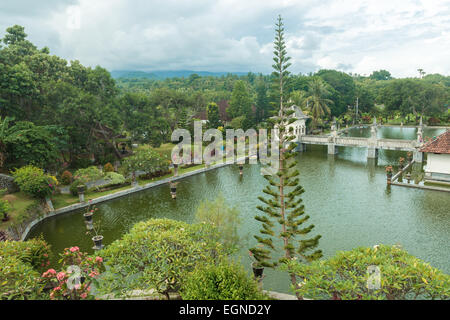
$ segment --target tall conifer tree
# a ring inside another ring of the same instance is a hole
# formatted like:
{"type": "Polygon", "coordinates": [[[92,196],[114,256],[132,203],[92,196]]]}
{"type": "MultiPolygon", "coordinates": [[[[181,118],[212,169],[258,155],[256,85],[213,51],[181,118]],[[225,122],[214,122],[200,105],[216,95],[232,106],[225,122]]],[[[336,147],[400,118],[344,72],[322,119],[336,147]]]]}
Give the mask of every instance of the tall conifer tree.
{"type": "MultiPolygon", "coordinates": [[[[322,256],[321,250],[313,250],[318,246],[320,235],[310,238],[306,238],[315,225],[304,226],[310,217],[306,216],[300,195],[305,191],[299,183],[299,173],[296,167],[297,163],[294,150],[295,144],[291,143],[294,138],[293,134],[287,131],[287,126],[296,120],[292,117],[293,111],[285,106],[285,99],[287,95],[285,91],[285,83],[289,73],[288,69],[290,57],[287,56],[282,19],[280,15],[276,24],[276,34],[274,43],[275,53],[272,76],[276,79],[276,84],[279,97],[279,115],[272,118],[274,124],[279,130],[279,168],[277,174],[265,176],[269,183],[262,191],[269,196],[258,198],[264,204],[256,208],[263,213],[254,218],[263,224],[259,235],[254,236],[260,245],[249,249],[261,266],[274,268],[292,259],[298,259],[304,262],[314,261],[322,256]],[[282,255],[278,250],[281,243],[282,247],[282,255]],[[275,239],[281,240],[280,244],[275,243],[275,239]]],[[[295,274],[291,273],[289,275],[292,285],[297,288],[297,279],[295,274]]]]}

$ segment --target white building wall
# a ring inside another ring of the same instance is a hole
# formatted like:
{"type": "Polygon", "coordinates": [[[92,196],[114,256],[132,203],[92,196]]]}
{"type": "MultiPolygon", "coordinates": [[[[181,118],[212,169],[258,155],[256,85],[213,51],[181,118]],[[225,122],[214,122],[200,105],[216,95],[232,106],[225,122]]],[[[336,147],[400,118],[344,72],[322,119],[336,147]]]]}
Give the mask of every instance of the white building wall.
{"type": "Polygon", "coordinates": [[[436,173],[450,174],[450,154],[440,154],[428,153],[427,156],[427,163],[425,171],[427,172],[436,173]]]}

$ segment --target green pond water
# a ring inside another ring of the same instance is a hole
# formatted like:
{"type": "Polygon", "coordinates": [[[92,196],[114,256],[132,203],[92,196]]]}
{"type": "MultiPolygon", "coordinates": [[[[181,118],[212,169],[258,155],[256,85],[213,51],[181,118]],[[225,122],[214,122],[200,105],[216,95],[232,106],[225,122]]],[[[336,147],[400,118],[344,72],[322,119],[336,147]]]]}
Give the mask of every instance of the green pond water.
{"type": "MultiPolygon", "coordinates": [[[[360,246],[372,246],[376,244],[400,244],[410,253],[450,274],[450,193],[422,190],[397,186],[387,187],[384,166],[395,163],[405,152],[380,150],[378,161],[367,161],[367,148],[339,148],[339,155],[328,156],[326,146],[308,146],[308,150],[298,155],[301,185],[306,189],[303,198],[307,214],[311,216],[310,222],[316,226],[312,234],[321,234],[320,247],[328,258],[340,250],[348,250],[360,246]]],[[[249,271],[250,265],[247,248],[256,243],[252,236],[258,232],[260,225],[253,217],[258,212],[255,208],[259,203],[258,196],[263,195],[262,190],[267,181],[260,175],[260,165],[245,165],[242,179],[236,166],[229,166],[183,179],[177,187],[177,200],[170,199],[169,185],[156,187],[98,205],[99,210],[93,219],[100,220],[105,246],[119,238],[137,222],[153,218],[168,218],[192,222],[195,212],[201,201],[208,199],[212,200],[221,193],[229,203],[240,210],[242,222],[240,234],[248,239],[237,256],[249,271]]],[[[36,226],[28,236],[37,238],[41,233],[56,254],[67,247],[77,245],[84,251],[92,252],[92,242],[86,231],[82,215],[83,211],[78,211],[51,218],[36,226]]],[[[266,269],[264,283],[266,289],[284,292],[290,292],[287,274],[266,269]]],[[[379,138],[392,138],[415,139],[416,128],[383,128],[378,131],[379,138]]],[[[370,136],[370,128],[351,130],[349,136],[370,136]]],[[[445,131],[437,129],[426,129],[423,135],[432,137],[445,131]]]]}

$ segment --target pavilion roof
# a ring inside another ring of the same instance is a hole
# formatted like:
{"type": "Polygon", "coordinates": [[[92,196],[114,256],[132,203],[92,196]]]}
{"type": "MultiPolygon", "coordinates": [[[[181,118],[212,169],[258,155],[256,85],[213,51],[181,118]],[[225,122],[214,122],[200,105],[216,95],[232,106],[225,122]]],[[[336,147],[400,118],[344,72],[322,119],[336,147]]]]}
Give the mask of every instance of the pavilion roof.
{"type": "Polygon", "coordinates": [[[422,152],[435,153],[446,154],[450,154],[450,130],[447,130],[446,132],[438,136],[438,137],[431,141],[425,144],[420,150],[422,152]]]}

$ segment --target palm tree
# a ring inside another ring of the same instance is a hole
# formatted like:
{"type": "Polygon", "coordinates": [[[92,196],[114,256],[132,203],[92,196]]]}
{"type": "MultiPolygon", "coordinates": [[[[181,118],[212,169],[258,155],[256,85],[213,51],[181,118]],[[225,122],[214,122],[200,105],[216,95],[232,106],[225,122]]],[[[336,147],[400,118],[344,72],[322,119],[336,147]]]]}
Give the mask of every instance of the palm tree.
{"type": "Polygon", "coordinates": [[[320,78],[314,78],[310,83],[308,88],[307,97],[306,101],[308,102],[311,112],[310,113],[313,119],[314,126],[325,116],[331,113],[329,105],[335,103],[327,97],[331,94],[327,87],[327,84],[320,78]]]}

